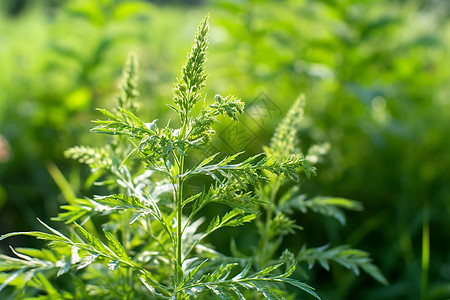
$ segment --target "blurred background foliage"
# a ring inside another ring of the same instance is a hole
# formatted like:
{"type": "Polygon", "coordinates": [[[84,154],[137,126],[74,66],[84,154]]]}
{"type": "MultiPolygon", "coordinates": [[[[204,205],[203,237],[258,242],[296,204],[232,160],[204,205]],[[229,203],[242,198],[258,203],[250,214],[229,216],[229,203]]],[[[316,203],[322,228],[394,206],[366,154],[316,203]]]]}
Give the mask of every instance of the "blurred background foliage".
{"type": "MultiPolygon", "coordinates": [[[[287,246],[298,249],[305,240],[311,247],[346,243],[369,252],[389,280],[391,285],[382,286],[365,275],[357,277],[336,265],[329,274],[322,271],[310,272],[310,282],[325,299],[418,299],[442,299],[450,296],[450,74],[450,2],[446,0],[305,0],[153,1],[87,0],[47,1],[5,0],[0,3],[0,177],[0,233],[37,228],[36,216],[46,221],[55,215],[63,199],[48,171],[48,166],[54,162],[72,183],[79,195],[87,194],[87,187],[80,185],[83,169],[63,158],[63,150],[77,144],[102,144],[102,139],[88,132],[91,119],[97,118],[95,107],[113,107],[122,65],[128,52],[135,51],[141,60],[140,95],[141,115],[150,120],[157,118],[163,123],[173,117],[164,105],[171,101],[171,91],[198,22],[207,12],[212,14],[208,70],[208,98],[217,93],[239,95],[247,104],[248,115],[238,128],[230,128],[226,122],[218,127],[215,146],[224,152],[245,149],[249,154],[261,152],[261,144],[267,144],[275,126],[300,93],[307,97],[306,118],[301,136],[304,151],[313,143],[330,142],[331,150],[317,171],[319,175],[301,184],[304,193],[339,196],[361,201],[365,208],[363,212],[351,213],[345,226],[313,215],[298,215],[299,223],[307,229],[287,246]]],[[[228,243],[228,237],[219,235],[217,245],[228,243]]]]}

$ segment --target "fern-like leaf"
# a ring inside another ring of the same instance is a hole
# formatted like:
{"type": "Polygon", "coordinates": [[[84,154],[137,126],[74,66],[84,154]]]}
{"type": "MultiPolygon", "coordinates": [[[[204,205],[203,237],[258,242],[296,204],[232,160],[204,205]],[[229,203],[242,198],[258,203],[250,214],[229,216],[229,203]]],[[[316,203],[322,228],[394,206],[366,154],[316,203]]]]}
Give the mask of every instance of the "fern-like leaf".
{"type": "Polygon", "coordinates": [[[311,199],[305,199],[305,195],[297,195],[279,205],[278,211],[288,213],[292,213],[295,209],[305,213],[309,210],[323,215],[332,217],[339,221],[343,226],[346,221],[345,215],[342,209],[353,210],[361,210],[362,208],[361,204],[358,202],[343,198],[333,197],[328,197],[318,196],[311,199]]]}
{"type": "Polygon", "coordinates": [[[317,263],[321,265],[324,269],[329,270],[330,268],[329,264],[333,261],[343,266],[348,269],[350,269],[357,275],[359,275],[359,270],[362,269],[376,280],[383,284],[387,284],[387,280],[380,271],[373,263],[367,252],[356,249],[352,249],[346,245],[338,246],[330,249],[328,245],[316,248],[310,248],[302,247],[295,259],[299,262],[307,262],[309,267],[312,268],[317,263]]]}
{"type": "Polygon", "coordinates": [[[234,295],[233,299],[237,296],[241,295],[241,293],[235,293],[241,289],[254,288],[268,299],[283,299],[276,289],[276,285],[284,283],[294,286],[320,300],[320,298],[311,286],[288,277],[295,271],[295,265],[293,265],[284,273],[277,275],[273,274],[273,272],[279,269],[283,264],[277,264],[266,268],[260,271],[250,275],[246,274],[248,270],[248,266],[245,267],[244,271],[233,277],[230,276],[232,269],[238,265],[235,263],[228,264],[219,266],[213,273],[204,275],[197,281],[183,287],[182,290],[186,291],[207,289],[218,295],[221,292],[227,291],[227,295],[234,295]]]}

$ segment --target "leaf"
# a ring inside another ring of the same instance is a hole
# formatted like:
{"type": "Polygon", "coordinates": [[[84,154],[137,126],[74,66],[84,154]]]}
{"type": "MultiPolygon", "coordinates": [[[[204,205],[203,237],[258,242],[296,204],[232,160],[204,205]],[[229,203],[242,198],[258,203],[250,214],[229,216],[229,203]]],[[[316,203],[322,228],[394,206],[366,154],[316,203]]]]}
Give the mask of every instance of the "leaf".
{"type": "Polygon", "coordinates": [[[81,243],[76,243],[77,247],[86,251],[93,255],[88,255],[88,258],[86,260],[82,259],[81,265],[84,267],[88,265],[94,261],[98,256],[102,256],[110,261],[109,268],[115,269],[120,262],[131,267],[135,267],[134,263],[131,260],[123,247],[113,235],[105,230],[105,235],[109,242],[109,247],[103,243],[100,239],[91,234],[81,226],[76,223],[74,225],[82,235],[84,237],[85,241],[79,238],[81,243]]]}
{"type": "Polygon", "coordinates": [[[200,168],[208,164],[215,158],[220,154],[218,153],[216,153],[206,158],[199,164],[198,164],[196,168],[200,168]]]}
{"type": "Polygon", "coordinates": [[[166,105],[177,113],[179,113],[179,109],[174,106],[171,104],[166,104],[166,105]]]}
{"type": "Polygon", "coordinates": [[[105,110],[100,109],[99,111],[109,118],[109,120],[98,120],[93,122],[99,125],[91,129],[92,132],[103,133],[113,135],[125,135],[131,138],[135,138],[142,139],[150,137],[157,135],[156,134],[155,130],[150,130],[151,126],[147,127],[146,124],[130,111],[124,108],[119,107],[120,117],[112,113],[105,110]]]}
{"type": "Polygon", "coordinates": [[[0,241],[9,237],[21,235],[25,235],[35,237],[38,239],[57,242],[66,242],[67,240],[58,236],[51,234],[39,232],[14,232],[16,233],[11,233],[5,234],[0,237],[0,241]]]}
{"type": "Polygon", "coordinates": [[[320,298],[315,291],[316,290],[307,284],[291,278],[284,278],[282,282],[287,283],[298,288],[299,289],[304,291],[311,295],[317,299],[321,299],[320,298]]]}
{"type": "Polygon", "coordinates": [[[86,243],[90,246],[94,247],[95,248],[100,252],[108,252],[106,246],[96,237],[91,234],[85,229],[81,226],[76,223],[75,222],[75,226],[79,231],[82,235],[86,241],[80,240],[82,243],[86,243]]]}
{"type": "Polygon", "coordinates": [[[130,121],[128,122],[136,127],[136,128],[145,129],[147,130],[149,134],[156,134],[152,129],[151,131],[152,126],[148,126],[135,115],[132,112],[120,107],[119,106],[120,113],[121,111],[124,116],[124,120],[130,121]]]}
{"type": "Polygon", "coordinates": [[[243,225],[245,223],[250,222],[255,219],[256,215],[254,214],[248,214],[244,215],[241,215],[228,220],[226,222],[225,221],[221,227],[228,226],[235,227],[243,225]]]}
{"type": "Polygon", "coordinates": [[[294,209],[299,210],[304,213],[305,213],[309,210],[323,215],[332,217],[339,221],[343,226],[346,220],[343,211],[340,209],[342,208],[350,210],[361,210],[362,208],[361,204],[358,202],[350,200],[344,198],[332,197],[328,197],[318,196],[311,199],[305,200],[305,197],[302,195],[296,195],[278,206],[277,210],[288,213],[292,213],[294,209]]]}
{"type": "Polygon", "coordinates": [[[149,214],[153,215],[154,217],[164,225],[165,223],[162,215],[157,205],[150,195],[145,197],[143,196],[138,197],[133,195],[117,194],[113,195],[99,197],[101,196],[95,197],[94,201],[102,205],[109,207],[114,210],[125,210],[132,209],[137,211],[130,220],[130,224],[132,224],[140,218],[145,216],[149,214]]]}
{"type": "Polygon", "coordinates": [[[79,270],[84,268],[88,266],[94,262],[97,257],[98,259],[99,255],[97,254],[91,254],[84,257],[83,257],[78,265],[77,269],[79,270]]]}
{"type": "Polygon", "coordinates": [[[167,299],[170,297],[166,297],[161,294],[172,295],[172,294],[167,288],[167,287],[161,284],[155,279],[151,273],[145,270],[141,270],[141,275],[138,276],[140,280],[146,288],[156,296],[162,299],[167,299]],[[157,293],[156,289],[158,289],[161,293],[157,293]]]}
{"type": "Polygon", "coordinates": [[[213,219],[208,226],[202,238],[206,237],[206,236],[220,228],[228,226],[234,227],[239,226],[254,219],[256,217],[254,214],[242,215],[239,211],[233,210],[227,213],[221,218],[218,216],[214,217],[213,219]]]}
{"type": "Polygon", "coordinates": [[[22,267],[10,275],[7,279],[3,281],[2,285],[0,285],[0,292],[13,281],[18,277],[25,271],[25,267],[22,267]]]}
{"type": "Polygon", "coordinates": [[[94,215],[99,214],[104,212],[105,210],[100,208],[87,199],[76,198],[71,205],[62,205],[60,208],[66,211],[59,213],[57,217],[52,218],[53,221],[63,221],[67,224],[71,224],[83,218],[86,218],[82,223],[88,218],[94,215]]]}
{"type": "Polygon", "coordinates": [[[185,276],[185,277],[180,285],[181,286],[183,286],[192,279],[203,266],[208,260],[204,260],[196,267],[190,271],[189,272],[187,276],[185,276]]]}
{"type": "MultiPolygon", "coordinates": [[[[190,203],[196,200],[204,194],[204,192],[200,192],[200,193],[195,194],[184,200],[183,201],[182,206],[183,204],[183,207],[189,203],[190,203]]],[[[198,202],[197,200],[196,202],[198,202]]]]}
{"type": "Polygon", "coordinates": [[[256,282],[252,282],[252,284],[266,299],[271,300],[281,300],[285,299],[285,298],[273,291],[262,283],[256,282]]]}
{"type": "Polygon", "coordinates": [[[23,248],[14,248],[15,252],[37,259],[51,262],[55,262],[58,260],[53,252],[47,249],[43,249],[23,248]]]}
{"type": "Polygon", "coordinates": [[[357,276],[359,273],[359,268],[363,269],[368,274],[381,283],[386,285],[387,281],[378,268],[374,265],[366,252],[356,249],[352,249],[346,245],[338,246],[333,248],[329,248],[328,245],[316,248],[310,248],[302,247],[296,257],[296,259],[299,263],[304,261],[308,263],[309,268],[312,268],[317,261],[324,269],[329,270],[329,262],[333,261],[343,266],[348,269],[351,269],[357,276]]]}
{"type": "Polygon", "coordinates": [[[218,296],[219,296],[220,299],[225,300],[233,300],[235,295],[231,289],[230,290],[226,289],[218,288],[212,288],[211,290],[218,296]]]}
{"type": "Polygon", "coordinates": [[[131,263],[131,260],[127,253],[127,252],[124,247],[120,243],[115,236],[108,231],[104,229],[104,233],[109,242],[109,245],[110,247],[118,257],[124,261],[127,261],[131,263]]]}
{"type": "Polygon", "coordinates": [[[104,109],[98,108],[95,109],[110,119],[116,121],[120,123],[121,122],[123,121],[118,117],[112,113],[104,109]]]}
{"type": "Polygon", "coordinates": [[[278,284],[286,283],[294,286],[320,300],[320,298],[315,292],[313,288],[306,284],[290,278],[285,278],[293,272],[294,265],[286,272],[280,275],[273,275],[272,272],[278,269],[283,264],[278,264],[268,267],[263,270],[253,274],[247,275],[247,268],[249,268],[249,264],[247,264],[243,271],[237,276],[230,279],[231,269],[238,265],[237,263],[231,263],[229,264],[219,266],[213,273],[202,276],[199,280],[183,287],[182,290],[189,290],[203,288],[211,289],[215,294],[221,291],[229,295],[233,292],[241,299],[243,299],[238,289],[239,288],[248,289],[254,287],[268,299],[284,299],[276,291],[268,288],[268,285],[276,286],[278,284]]]}
{"type": "Polygon", "coordinates": [[[282,263],[281,263],[267,267],[260,271],[254,274],[253,276],[258,277],[264,276],[272,272],[277,269],[284,264],[282,263]]]}
{"type": "Polygon", "coordinates": [[[223,265],[221,266],[214,271],[213,274],[209,275],[204,278],[208,280],[207,281],[213,282],[218,280],[227,278],[231,271],[231,269],[237,265],[239,265],[236,263],[229,263],[231,264],[223,265]]]}
{"type": "Polygon", "coordinates": [[[242,271],[234,277],[233,276],[233,280],[238,280],[246,277],[250,269],[251,265],[251,259],[249,259],[246,265],[242,271]]]}
{"type": "Polygon", "coordinates": [[[42,224],[50,231],[54,233],[55,234],[50,234],[36,231],[32,232],[19,232],[11,233],[0,236],[0,241],[4,239],[12,236],[25,235],[35,237],[35,238],[49,241],[54,244],[62,243],[63,244],[72,244],[72,241],[68,238],[58,231],[45,224],[45,223],[38,219],[38,221],[42,224]]]}

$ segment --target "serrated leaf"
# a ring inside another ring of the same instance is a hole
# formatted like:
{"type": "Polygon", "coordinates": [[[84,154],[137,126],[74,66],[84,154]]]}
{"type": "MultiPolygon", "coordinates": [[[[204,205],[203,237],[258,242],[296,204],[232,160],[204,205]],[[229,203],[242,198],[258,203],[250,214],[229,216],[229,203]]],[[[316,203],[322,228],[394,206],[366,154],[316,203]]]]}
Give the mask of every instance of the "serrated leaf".
{"type": "Polygon", "coordinates": [[[200,168],[208,164],[216,157],[220,154],[218,153],[216,153],[204,159],[196,168],[200,168]]]}
{"type": "Polygon", "coordinates": [[[310,248],[302,247],[302,248],[297,255],[296,260],[299,262],[306,261],[311,269],[317,261],[320,265],[327,270],[329,269],[329,262],[333,261],[343,266],[348,269],[350,269],[357,275],[359,274],[359,270],[362,269],[376,280],[383,284],[387,284],[387,281],[378,268],[374,265],[366,252],[356,249],[352,249],[346,245],[338,246],[333,248],[329,248],[328,245],[316,248],[310,248]]]}
{"type": "Polygon", "coordinates": [[[277,269],[284,264],[282,263],[278,263],[280,264],[274,264],[276,265],[269,266],[258,272],[253,275],[255,277],[262,277],[272,272],[277,269]]]}
{"type": "Polygon", "coordinates": [[[207,278],[211,281],[215,281],[221,278],[227,278],[230,273],[231,269],[235,267],[238,264],[236,263],[231,263],[229,264],[220,266],[220,267],[215,270],[213,274],[212,274],[207,278]]]}
{"type": "MultiPolygon", "coordinates": [[[[152,135],[156,134],[156,132],[150,128],[152,128],[152,126],[148,126],[135,115],[130,111],[127,110],[123,108],[119,108],[120,111],[126,116],[128,120],[132,121],[131,125],[132,125],[137,128],[138,128],[144,132],[146,132],[150,135],[152,135]]],[[[156,121],[155,119],[154,123],[156,121]]]]}
{"type": "Polygon", "coordinates": [[[107,248],[105,244],[102,242],[96,237],[90,233],[85,229],[81,226],[76,223],[74,223],[75,226],[78,230],[83,236],[85,240],[86,241],[80,240],[83,243],[78,246],[81,247],[85,244],[87,245],[89,249],[95,250],[98,254],[108,257],[110,256],[111,250],[107,248]]]}
{"type": "Polygon", "coordinates": [[[171,294],[165,286],[161,284],[155,279],[151,273],[145,270],[141,270],[141,275],[138,276],[140,280],[147,289],[153,294],[158,297],[162,299],[166,299],[169,297],[165,297],[161,294],[156,291],[156,289],[157,289],[162,292],[167,294],[171,294]]]}
{"type": "Polygon", "coordinates": [[[317,293],[314,291],[316,290],[307,284],[301,282],[291,278],[284,278],[283,281],[284,282],[294,286],[306,292],[311,295],[317,299],[321,299],[317,293]]]}
{"type": "Polygon", "coordinates": [[[130,225],[134,224],[137,221],[141,218],[146,216],[146,215],[150,214],[150,212],[149,210],[146,210],[142,211],[138,211],[137,213],[133,214],[129,222],[130,225]]]}
{"type": "Polygon", "coordinates": [[[249,222],[253,220],[256,216],[253,214],[242,215],[239,211],[233,210],[229,212],[227,212],[221,219],[219,216],[215,216],[208,226],[204,235],[205,236],[220,228],[225,227],[234,227],[239,226],[247,222],[249,222]]]}
{"type": "Polygon", "coordinates": [[[131,263],[131,260],[127,253],[125,249],[122,245],[113,234],[106,230],[104,230],[104,233],[109,242],[109,246],[112,251],[121,259],[125,261],[127,261],[131,263]]]}
{"type": "MultiPolygon", "coordinates": [[[[238,264],[221,265],[212,275],[204,275],[198,281],[184,287],[183,290],[187,290],[200,287],[205,287],[216,292],[220,291],[220,289],[238,291],[237,287],[248,289],[254,287],[266,297],[270,297],[267,299],[283,299],[280,295],[268,288],[269,285],[274,285],[281,283],[286,283],[294,286],[298,288],[320,300],[320,297],[315,293],[314,289],[305,283],[300,282],[290,278],[284,278],[292,273],[290,270],[294,268],[294,264],[286,273],[274,277],[271,273],[279,268],[283,264],[278,264],[268,267],[263,270],[256,273],[244,276],[238,276],[231,279],[228,279],[231,269],[238,264]]],[[[238,295],[239,299],[243,299],[240,293],[238,295]]],[[[248,273],[245,270],[242,274],[248,273]]]]}
{"type": "Polygon", "coordinates": [[[352,210],[361,210],[362,208],[361,204],[355,201],[347,199],[335,197],[327,197],[319,196],[309,199],[305,200],[304,195],[297,195],[281,203],[277,209],[282,212],[292,213],[294,209],[305,213],[309,210],[323,215],[332,217],[339,221],[343,226],[346,221],[345,216],[341,208],[352,210]]]}
{"type": "Polygon", "coordinates": [[[69,240],[56,235],[46,233],[38,232],[14,232],[16,233],[11,233],[5,234],[0,237],[0,240],[2,240],[9,237],[21,235],[25,235],[35,237],[35,238],[49,241],[54,242],[61,242],[65,243],[69,240]]]}
{"type": "Polygon", "coordinates": [[[201,197],[203,193],[198,193],[191,196],[183,201],[182,206],[183,204],[183,207],[189,203],[193,202],[194,201],[200,197],[201,197]]]}
{"type": "Polygon", "coordinates": [[[268,300],[282,300],[285,298],[283,297],[282,297],[277,293],[273,291],[262,283],[257,282],[253,282],[252,285],[268,300]]]}
{"type": "Polygon", "coordinates": [[[95,109],[107,117],[115,121],[119,122],[123,121],[121,119],[112,113],[104,109],[98,108],[95,109]]]}
{"type": "Polygon", "coordinates": [[[185,285],[188,281],[192,279],[203,266],[208,260],[207,259],[203,261],[199,264],[199,265],[190,271],[189,272],[187,276],[183,279],[183,281],[180,286],[181,286],[185,285]]]}
{"type": "Polygon", "coordinates": [[[233,280],[237,281],[238,280],[246,277],[249,271],[252,264],[251,259],[249,259],[246,265],[242,271],[234,277],[233,276],[233,280]]]}

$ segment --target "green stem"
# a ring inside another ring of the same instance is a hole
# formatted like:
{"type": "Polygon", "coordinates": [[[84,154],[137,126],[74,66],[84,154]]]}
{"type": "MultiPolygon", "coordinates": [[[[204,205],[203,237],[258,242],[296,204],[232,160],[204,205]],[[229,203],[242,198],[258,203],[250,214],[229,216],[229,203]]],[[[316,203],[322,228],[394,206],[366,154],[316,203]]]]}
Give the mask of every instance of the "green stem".
{"type": "Polygon", "coordinates": [[[266,218],[263,231],[261,234],[262,238],[260,249],[260,254],[259,267],[262,269],[268,260],[267,253],[268,255],[267,248],[268,244],[270,241],[271,236],[270,232],[270,228],[276,203],[276,195],[279,188],[279,180],[277,176],[273,183],[272,188],[268,197],[268,202],[266,212],[266,218]]]}
{"type": "Polygon", "coordinates": [[[182,209],[182,202],[183,186],[182,179],[178,179],[178,184],[177,207],[177,261],[180,266],[182,262],[182,209]]]}
{"type": "MultiPolygon", "coordinates": [[[[177,226],[176,243],[176,251],[175,255],[176,259],[176,266],[175,275],[177,286],[181,279],[181,275],[179,271],[182,265],[183,260],[182,229],[182,213],[183,191],[183,187],[184,181],[182,177],[177,177],[176,182],[177,183],[176,190],[176,197],[175,201],[176,211],[177,226]]],[[[183,174],[184,170],[184,156],[180,155],[179,159],[176,159],[178,167],[178,174],[183,174]]]]}
{"type": "Polygon", "coordinates": [[[421,269],[422,267],[421,274],[421,295],[420,300],[427,300],[428,280],[428,275],[430,256],[430,246],[429,223],[429,208],[428,201],[425,202],[423,213],[423,220],[422,243],[422,264],[421,269]]]}

